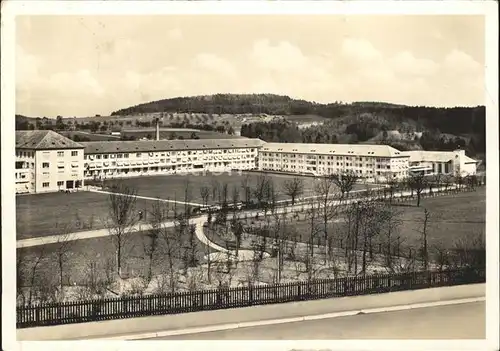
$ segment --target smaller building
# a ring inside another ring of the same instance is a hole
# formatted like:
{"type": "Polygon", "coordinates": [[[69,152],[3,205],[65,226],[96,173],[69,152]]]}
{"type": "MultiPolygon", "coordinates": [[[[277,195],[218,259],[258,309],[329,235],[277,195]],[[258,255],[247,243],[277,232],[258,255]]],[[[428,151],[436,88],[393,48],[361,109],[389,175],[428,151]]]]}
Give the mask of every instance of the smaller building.
{"type": "Polygon", "coordinates": [[[288,143],[265,143],[259,153],[259,169],[265,171],[273,171],[321,176],[334,174],[353,173],[359,178],[369,182],[383,182],[404,179],[408,174],[408,161],[409,157],[393,147],[385,145],[339,144],[288,143]]]}
{"type": "Polygon", "coordinates": [[[465,154],[465,150],[459,149],[453,151],[407,151],[402,153],[409,156],[410,168],[410,173],[422,173],[426,175],[435,175],[439,174],[457,176],[475,175],[479,161],[472,159],[465,154]]]}
{"type": "Polygon", "coordinates": [[[83,187],[83,169],[84,147],[77,143],[55,132],[48,130],[36,130],[34,131],[16,131],[16,143],[15,147],[16,153],[15,169],[16,193],[36,193],[75,189],[83,187]]]}

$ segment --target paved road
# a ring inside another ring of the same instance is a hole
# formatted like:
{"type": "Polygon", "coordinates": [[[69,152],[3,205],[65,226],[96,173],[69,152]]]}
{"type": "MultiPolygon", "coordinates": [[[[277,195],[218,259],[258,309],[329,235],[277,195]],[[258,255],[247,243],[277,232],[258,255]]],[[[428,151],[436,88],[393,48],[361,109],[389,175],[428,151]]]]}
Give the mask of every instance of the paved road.
{"type": "Polygon", "coordinates": [[[401,311],[369,314],[310,321],[245,328],[215,332],[158,338],[154,340],[242,340],[261,339],[268,340],[347,339],[485,339],[485,302],[475,302],[465,304],[413,309],[401,311]]]}

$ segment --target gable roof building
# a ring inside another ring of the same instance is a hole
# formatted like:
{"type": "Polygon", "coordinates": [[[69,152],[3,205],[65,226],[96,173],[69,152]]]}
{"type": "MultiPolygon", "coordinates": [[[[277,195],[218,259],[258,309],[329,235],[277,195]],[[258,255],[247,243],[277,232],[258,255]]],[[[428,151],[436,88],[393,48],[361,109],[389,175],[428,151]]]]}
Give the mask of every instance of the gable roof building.
{"type": "Polygon", "coordinates": [[[389,157],[409,157],[400,151],[388,145],[376,145],[354,144],[327,144],[305,143],[266,143],[261,150],[262,152],[312,154],[321,154],[355,156],[389,157]]]}
{"type": "Polygon", "coordinates": [[[84,146],[51,130],[36,130],[32,131],[16,131],[16,141],[15,145],[16,149],[43,150],[68,149],[82,149],[84,146]]]}
{"type": "Polygon", "coordinates": [[[190,150],[228,149],[235,148],[256,148],[261,146],[265,143],[259,139],[198,139],[196,140],[165,140],[123,141],[81,142],[85,149],[85,154],[97,154],[120,153],[148,152],[167,151],[190,150]]]}

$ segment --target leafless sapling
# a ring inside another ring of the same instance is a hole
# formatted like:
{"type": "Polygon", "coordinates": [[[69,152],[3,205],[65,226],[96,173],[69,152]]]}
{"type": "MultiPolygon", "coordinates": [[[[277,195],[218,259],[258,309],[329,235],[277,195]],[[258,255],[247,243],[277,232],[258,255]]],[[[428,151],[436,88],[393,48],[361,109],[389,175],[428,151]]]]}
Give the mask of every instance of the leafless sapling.
{"type": "Polygon", "coordinates": [[[203,203],[203,206],[206,207],[208,206],[208,203],[210,195],[210,188],[207,186],[204,186],[200,187],[200,195],[202,199],[203,203]]]}
{"type": "Polygon", "coordinates": [[[294,177],[294,178],[285,181],[282,186],[283,193],[291,198],[292,206],[295,205],[295,202],[297,198],[301,196],[304,192],[304,184],[303,179],[298,177],[294,177]]]}
{"type": "Polygon", "coordinates": [[[417,207],[420,207],[421,199],[422,192],[423,192],[425,188],[427,183],[427,179],[423,173],[413,173],[409,175],[408,183],[413,193],[413,191],[415,191],[417,198],[417,207]]]}
{"type": "Polygon", "coordinates": [[[251,197],[252,195],[251,186],[250,177],[248,174],[244,176],[241,181],[241,187],[243,191],[244,201],[247,206],[251,201],[251,197]]]}
{"type": "Polygon", "coordinates": [[[353,172],[341,172],[343,173],[333,174],[330,176],[335,185],[337,186],[341,193],[341,199],[344,199],[345,196],[349,197],[349,194],[352,190],[358,179],[358,176],[353,172]]]}
{"type": "Polygon", "coordinates": [[[325,264],[330,259],[329,255],[328,244],[330,237],[329,229],[328,226],[331,221],[337,214],[337,207],[335,203],[335,197],[337,189],[335,182],[332,177],[324,177],[317,180],[314,186],[314,192],[317,197],[316,198],[319,218],[322,222],[323,242],[325,246],[325,264]]]}
{"type": "Polygon", "coordinates": [[[65,266],[68,259],[71,253],[71,247],[74,243],[73,238],[73,234],[71,233],[71,229],[67,229],[65,233],[58,235],[57,240],[55,244],[55,248],[54,253],[57,259],[57,264],[59,272],[59,286],[61,297],[64,293],[64,278],[65,266]]]}
{"type": "Polygon", "coordinates": [[[135,224],[137,224],[139,220],[137,215],[135,212],[137,190],[122,183],[118,183],[113,186],[113,190],[108,196],[108,207],[109,211],[108,216],[108,220],[105,222],[109,232],[110,236],[115,248],[116,254],[117,273],[121,278],[122,276],[123,251],[128,239],[129,235],[134,229],[135,224]]]}

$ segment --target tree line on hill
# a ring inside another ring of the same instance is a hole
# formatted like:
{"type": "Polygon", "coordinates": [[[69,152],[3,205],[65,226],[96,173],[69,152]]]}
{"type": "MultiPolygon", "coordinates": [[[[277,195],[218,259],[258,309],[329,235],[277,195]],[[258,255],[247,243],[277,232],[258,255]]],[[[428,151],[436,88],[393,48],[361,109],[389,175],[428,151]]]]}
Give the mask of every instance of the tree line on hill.
{"type": "MultiPolygon", "coordinates": [[[[348,104],[340,102],[325,104],[294,99],[287,96],[268,94],[217,94],[208,96],[181,97],[150,102],[115,111],[112,115],[124,115],[171,111],[180,112],[232,114],[303,115],[315,115],[329,119],[323,126],[310,127],[302,132],[292,124],[269,122],[259,122],[242,127],[242,136],[259,137],[266,141],[293,142],[318,142],[323,143],[348,142],[352,143],[365,142],[379,133],[394,130],[405,132],[426,132],[425,138],[417,141],[418,146],[427,150],[452,149],[458,146],[466,146],[472,155],[485,152],[485,124],[486,118],[484,106],[443,108],[420,106],[409,106],[372,102],[360,102],[348,104]],[[336,125],[339,120],[347,122],[341,130],[336,125]],[[467,135],[466,144],[459,140],[461,135],[467,135]],[[440,134],[450,134],[456,136],[451,139],[440,134]],[[350,136],[346,140],[344,133],[350,136]]],[[[414,148],[411,143],[399,142],[388,139],[384,143],[398,145],[401,149],[414,148]]]]}
{"type": "Polygon", "coordinates": [[[294,99],[287,96],[268,94],[216,94],[208,96],[182,97],[167,99],[146,103],[115,111],[111,115],[125,115],[172,111],[179,112],[234,114],[300,115],[315,115],[331,119],[339,118],[345,116],[354,116],[366,113],[381,116],[399,125],[408,120],[421,124],[432,129],[438,129],[444,133],[456,134],[473,133],[483,133],[485,126],[485,106],[471,107],[440,108],[421,106],[408,106],[383,103],[363,102],[348,104],[340,102],[325,104],[294,99]]]}
{"type": "Polygon", "coordinates": [[[241,136],[252,138],[259,138],[267,142],[300,143],[327,143],[331,144],[342,143],[357,143],[366,142],[389,145],[403,151],[415,149],[450,151],[460,148],[465,149],[469,155],[484,154],[486,150],[485,135],[480,133],[465,137],[444,135],[438,130],[424,130],[420,135],[412,133],[403,140],[392,139],[388,134],[389,126],[372,122],[353,122],[339,127],[335,121],[328,121],[320,125],[315,125],[300,129],[296,123],[281,119],[268,122],[257,122],[241,125],[241,136]],[[369,141],[370,139],[376,137],[379,133],[383,136],[378,140],[369,141]]]}
{"type": "MultiPolygon", "coordinates": [[[[443,108],[419,106],[409,106],[372,102],[359,102],[350,104],[339,102],[324,104],[294,99],[287,96],[268,94],[217,94],[205,96],[183,97],[154,101],[114,111],[112,116],[138,115],[156,113],[167,114],[171,119],[170,126],[208,130],[214,129],[219,132],[234,133],[230,126],[207,122],[216,114],[238,114],[295,116],[302,115],[315,115],[328,119],[323,125],[299,130],[293,123],[279,122],[260,122],[244,125],[242,129],[242,136],[251,137],[258,137],[266,141],[292,142],[345,143],[371,142],[376,135],[383,134],[381,140],[373,141],[396,146],[400,149],[422,148],[428,150],[448,150],[459,146],[467,148],[472,156],[478,153],[483,154],[486,148],[485,137],[485,125],[486,119],[484,106],[443,108]],[[408,136],[401,140],[395,140],[386,133],[393,130],[411,134],[416,132],[425,134],[420,137],[408,136]],[[196,124],[185,115],[183,120],[179,115],[174,117],[174,113],[199,114],[196,124]]],[[[132,126],[132,121],[101,122],[95,121],[80,124],[77,122],[71,126],[59,116],[55,122],[46,118],[37,118],[34,124],[26,119],[16,118],[16,129],[48,129],[63,130],[72,128],[94,132],[110,130],[114,126],[132,126]]],[[[137,120],[135,126],[150,127],[152,122],[137,120]]]]}

